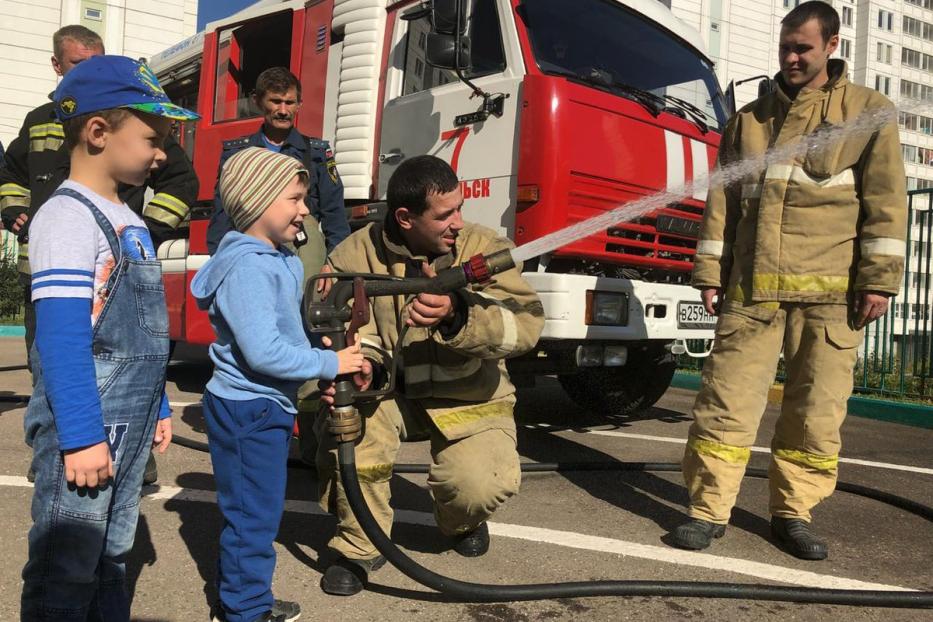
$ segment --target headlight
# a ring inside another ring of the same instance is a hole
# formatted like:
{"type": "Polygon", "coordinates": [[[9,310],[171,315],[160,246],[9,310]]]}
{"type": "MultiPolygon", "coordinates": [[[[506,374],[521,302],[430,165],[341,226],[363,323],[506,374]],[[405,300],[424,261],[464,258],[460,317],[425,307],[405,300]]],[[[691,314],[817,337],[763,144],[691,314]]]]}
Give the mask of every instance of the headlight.
{"type": "Polygon", "coordinates": [[[628,322],[628,296],[623,293],[588,290],[586,296],[586,325],[625,326],[628,322]]]}

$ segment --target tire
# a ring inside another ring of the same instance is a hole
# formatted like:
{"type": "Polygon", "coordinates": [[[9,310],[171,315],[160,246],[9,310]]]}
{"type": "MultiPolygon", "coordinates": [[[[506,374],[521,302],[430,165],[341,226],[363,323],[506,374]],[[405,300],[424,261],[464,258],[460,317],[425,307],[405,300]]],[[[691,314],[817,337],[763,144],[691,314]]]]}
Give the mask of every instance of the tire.
{"type": "Polygon", "coordinates": [[[633,416],[652,407],[668,389],[676,369],[676,359],[660,344],[653,344],[641,349],[632,348],[629,352],[629,358],[625,367],[586,369],[577,374],[559,376],[559,380],[566,393],[577,404],[593,413],[607,418],[633,416]]]}

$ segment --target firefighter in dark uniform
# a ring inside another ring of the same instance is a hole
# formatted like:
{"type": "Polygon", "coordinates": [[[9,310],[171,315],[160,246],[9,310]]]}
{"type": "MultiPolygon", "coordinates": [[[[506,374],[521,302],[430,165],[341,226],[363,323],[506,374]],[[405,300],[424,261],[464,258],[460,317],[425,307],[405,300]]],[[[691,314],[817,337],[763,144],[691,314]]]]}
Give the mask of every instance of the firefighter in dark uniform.
{"type": "MultiPolygon", "coordinates": [[[[304,136],[294,128],[294,120],[301,100],[301,86],[297,78],[285,68],[275,67],[264,71],[258,76],[253,97],[255,105],[263,112],[264,122],[260,130],[253,134],[224,142],[217,175],[227,159],[235,153],[248,147],[267,148],[290,156],[302,162],[310,174],[310,185],[306,201],[312,215],[304,223],[309,242],[297,251],[305,268],[306,277],[319,272],[326,254],[350,234],[344,203],[342,186],[331,149],[326,141],[304,136]],[[318,222],[323,230],[323,240],[318,229],[318,222]]],[[[232,225],[220,202],[219,195],[215,193],[214,209],[208,231],[207,239],[209,253],[214,254],[224,235],[232,229],[232,225]]]]}
{"type": "MultiPolygon", "coordinates": [[[[31,350],[35,335],[35,314],[31,299],[31,278],[28,254],[28,226],[37,211],[70,173],[70,156],[64,144],[63,129],[55,114],[54,103],[50,101],[29,112],[17,137],[9,144],[0,167],[0,217],[5,228],[13,232],[19,241],[17,266],[24,291],[24,316],[27,356],[31,350]]],[[[120,190],[120,196],[134,212],[141,215],[150,230],[155,246],[172,237],[180,224],[187,219],[190,206],[196,199],[199,185],[195,172],[184,151],[171,137],[164,145],[167,158],[165,164],[151,174],[145,187],[124,186],[120,190]],[[146,187],[151,188],[155,194],[149,202],[145,202],[146,187]]],[[[103,43],[97,34],[81,25],[64,26],[53,35],[53,50],[52,65],[57,75],[63,76],[77,64],[90,57],[104,53],[103,43]]],[[[156,480],[155,462],[150,455],[145,477],[147,484],[156,480]]]]}

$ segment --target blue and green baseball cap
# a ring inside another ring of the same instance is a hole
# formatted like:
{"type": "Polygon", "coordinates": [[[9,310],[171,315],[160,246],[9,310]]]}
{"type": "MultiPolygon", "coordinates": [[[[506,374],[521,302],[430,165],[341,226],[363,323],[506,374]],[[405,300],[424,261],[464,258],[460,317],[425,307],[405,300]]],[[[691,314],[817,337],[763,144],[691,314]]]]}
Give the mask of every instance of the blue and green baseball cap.
{"type": "Polygon", "coordinates": [[[147,64],[128,57],[116,55],[97,55],[84,60],[68,72],[55,90],[54,100],[57,117],[62,121],[75,117],[114,108],[125,108],[180,121],[196,120],[200,115],[172,103],[147,64]]]}

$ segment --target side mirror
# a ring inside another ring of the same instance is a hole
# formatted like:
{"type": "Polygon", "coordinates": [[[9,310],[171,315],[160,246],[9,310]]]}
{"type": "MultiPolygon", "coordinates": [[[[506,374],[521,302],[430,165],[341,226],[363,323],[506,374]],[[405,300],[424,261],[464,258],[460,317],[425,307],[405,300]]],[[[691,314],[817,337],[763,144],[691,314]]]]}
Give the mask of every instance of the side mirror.
{"type": "Polygon", "coordinates": [[[760,81],[758,85],[758,96],[759,98],[769,94],[776,90],[776,86],[773,80],[769,78],[765,78],[760,81]]]}
{"type": "Polygon", "coordinates": [[[433,0],[431,11],[431,18],[432,32],[442,34],[453,35],[457,33],[459,28],[459,34],[464,35],[467,29],[466,8],[466,0],[433,0]]]}
{"type": "Polygon", "coordinates": [[[735,85],[735,81],[731,81],[724,92],[724,96],[726,111],[729,117],[731,117],[735,114],[736,110],[735,85]]]}
{"type": "Polygon", "coordinates": [[[427,35],[425,57],[428,64],[434,67],[451,70],[468,70],[471,66],[471,53],[470,38],[464,34],[459,37],[452,34],[441,34],[432,32],[427,35]],[[458,51],[458,38],[459,40],[459,54],[458,51]]]}

